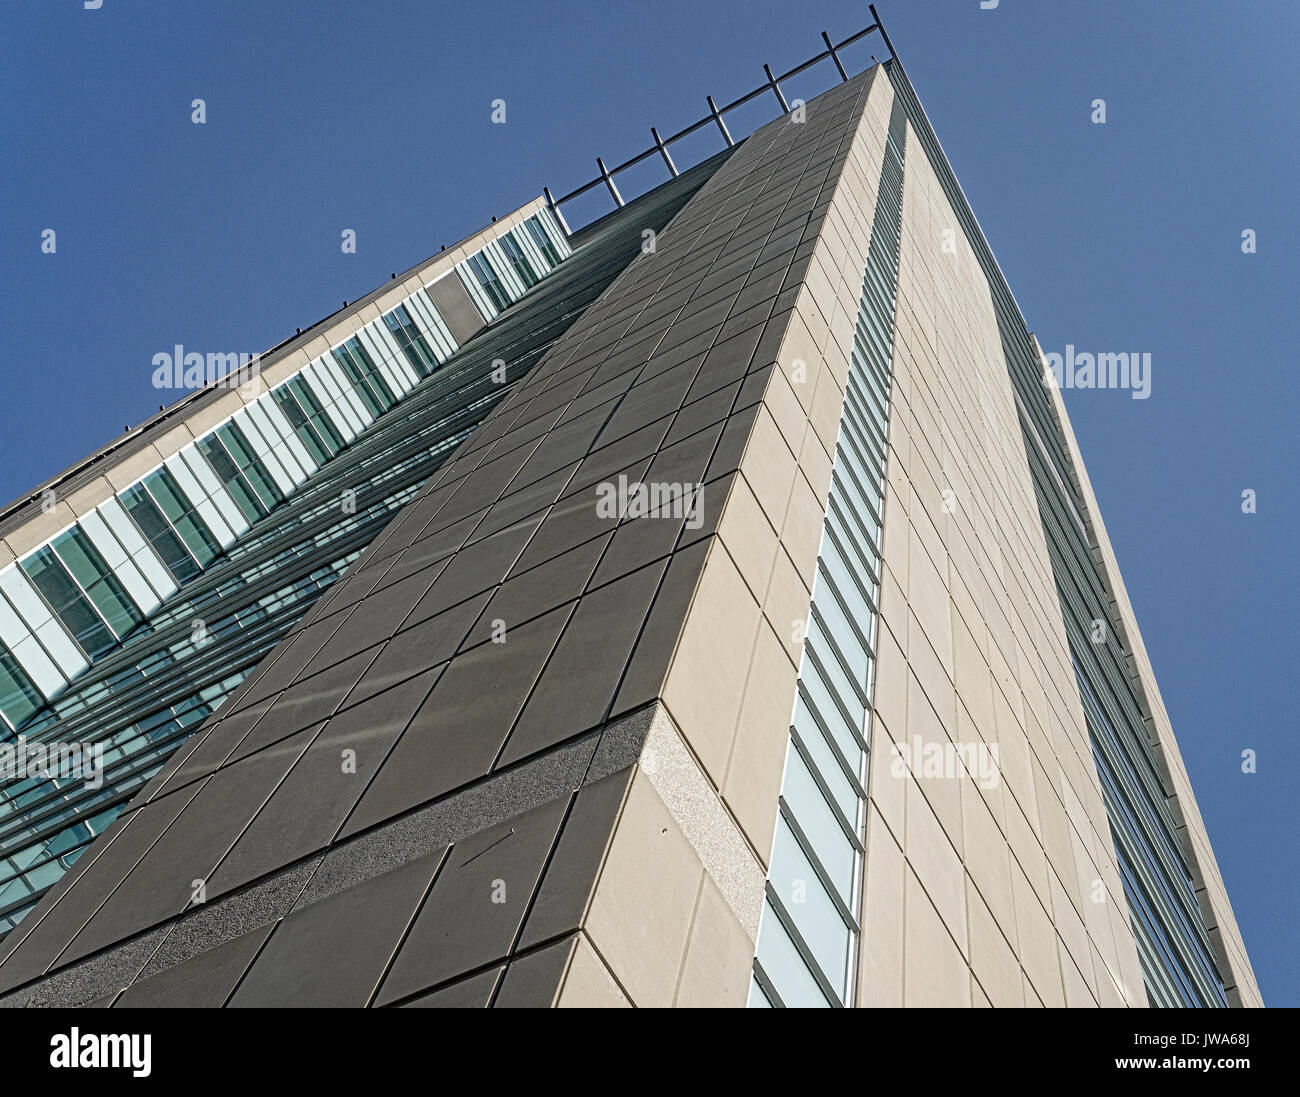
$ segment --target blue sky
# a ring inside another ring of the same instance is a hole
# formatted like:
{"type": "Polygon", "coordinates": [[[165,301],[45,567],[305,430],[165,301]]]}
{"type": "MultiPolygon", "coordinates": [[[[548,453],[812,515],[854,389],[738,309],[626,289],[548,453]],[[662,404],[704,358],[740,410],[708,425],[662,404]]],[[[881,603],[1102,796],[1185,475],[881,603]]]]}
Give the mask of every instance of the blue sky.
{"type": "MultiPolygon", "coordinates": [[[[287,0],[271,5],[243,0],[108,0],[95,12],[72,0],[0,9],[0,131],[3,135],[0,238],[6,328],[0,425],[0,498],[14,498],[158,409],[151,356],[178,343],[205,351],[261,351],[540,192],[567,190],[647,144],[650,125],[674,131],[701,115],[706,93],[727,101],[761,81],[764,61],[782,71],[869,21],[865,3],[751,0],[442,4],[419,0],[287,0]],[[507,125],[490,124],[491,100],[507,101],[507,125]],[[41,254],[41,231],[57,231],[57,253],[41,254]],[[357,254],[342,254],[339,234],[356,230],[357,254]],[[206,100],[207,123],[191,123],[193,99],[206,100]]],[[[1294,942],[1300,851],[1289,762],[1296,739],[1292,674],[1297,649],[1297,284],[1297,44],[1300,5],[1262,0],[1243,6],[1187,0],[1095,0],[1079,3],[883,0],[881,14],[1027,318],[1047,350],[1145,350],[1153,355],[1150,399],[1113,391],[1067,393],[1067,402],[1266,1002],[1300,1006],[1300,960],[1294,942]],[[1107,124],[1091,124],[1093,99],[1107,100],[1107,124]],[[1257,232],[1257,254],[1241,253],[1242,230],[1257,232]],[[1242,750],[1257,751],[1257,773],[1241,773],[1242,750]],[[1257,493],[1257,514],[1241,513],[1245,489],[1257,493]]]]}

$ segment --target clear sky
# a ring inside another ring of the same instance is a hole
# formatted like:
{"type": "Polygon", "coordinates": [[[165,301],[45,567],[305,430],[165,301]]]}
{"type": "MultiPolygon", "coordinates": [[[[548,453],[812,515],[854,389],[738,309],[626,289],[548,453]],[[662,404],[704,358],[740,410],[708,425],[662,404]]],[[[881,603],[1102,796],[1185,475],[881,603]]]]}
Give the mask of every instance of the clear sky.
{"type": "MultiPolygon", "coordinates": [[[[177,344],[203,351],[262,351],[551,186],[558,194],[647,145],[651,124],[668,133],[760,82],[764,61],[779,72],[870,21],[865,4],[822,0],[435,3],[428,0],[189,0],[106,0],[93,12],[72,0],[0,7],[0,245],[5,332],[0,403],[0,498],[13,499],[172,401],[151,387],[152,356],[177,344]],[[491,124],[492,100],[506,100],[507,124],[491,124]],[[342,230],[356,230],[357,254],[341,252],[342,230]],[[41,254],[42,230],[56,230],[56,253],[41,254]],[[191,122],[194,99],[206,100],[206,123],[191,122]]],[[[1113,391],[1067,393],[1067,403],[1266,1002],[1300,1006],[1300,961],[1295,943],[1300,847],[1295,807],[1297,602],[1297,319],[1300,6],[1291,1],[1101,0],[1079,3],[883,0],[880,13],[1031,326],[1047,350],[1151,352],[1151,398],[1113,391]],[[1090,121],[1095,98],[1106,99],[1107,124],[1090,121]],[[1257,253],[1242,254],[1243,230],[1257,233],[1257,253]],[[1256,751],[1257,773],[1241,772],[1245,749],[1256,751]],[[1256,514],[1241,512],[1246,489],[1256,492],[1256,514]]]]}

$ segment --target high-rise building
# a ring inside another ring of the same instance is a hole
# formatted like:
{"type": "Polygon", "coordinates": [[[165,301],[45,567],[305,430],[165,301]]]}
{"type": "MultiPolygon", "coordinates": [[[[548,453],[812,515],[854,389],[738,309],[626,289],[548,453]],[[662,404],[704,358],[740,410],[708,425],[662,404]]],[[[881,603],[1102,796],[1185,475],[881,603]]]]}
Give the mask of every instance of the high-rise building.
{"type": "Polygon", "coordinates": [[[1059,392],[879,22],[709,116],[566,196],[538,199],[263,355],[242,384],[212,383],[0,512],[0,705],[13,772],[0,797],[0,1003],[20,1005],[1202,1006],[1260,1005],[1259,993],[1059,392]],[[700,129],[716,129],[722,152],[680,171],[670,147],[700,129]],[[604,187],[615,211],[571,233],[562,207],[604,187]],[[658,158],[669,181],[627,202],[615,176],[658,158]],[[727,113],[764,96],[780,115],[740,141],[727,113]],[[837,83],[809,102],[788,101],[782,84],[817,69],[837,83]],[[850,77],[846,62],[867,36],[887,60],[850,77]],[[93,759],[93,780],[63,764],[93,759]]]}

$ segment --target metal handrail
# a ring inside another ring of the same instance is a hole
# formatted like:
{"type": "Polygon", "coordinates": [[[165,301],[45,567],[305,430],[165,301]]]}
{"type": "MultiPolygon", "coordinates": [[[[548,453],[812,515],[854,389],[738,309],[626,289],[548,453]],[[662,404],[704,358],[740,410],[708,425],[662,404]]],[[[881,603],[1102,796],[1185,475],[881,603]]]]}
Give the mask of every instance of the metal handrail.
{"type": "Polygon", "coordinates": [[[824,30],[821,34],[826,49],[777,77],[767,64],[763,66],[766,81],[758,87],[722,107],[717,106],[712,96],[705,96],[711,112],[702,118],[667,138],[661,137],[656,127],[651,127],[652,146],[611,168],[606,165],[603,157],[596,157],[599,175],[557,198],[548,186],[543,189],[548,208],[566,235],[573,234],[560,209],[563,205],[603,185],[607,188],[617,209],[626,204],[617,186],[615,176],[651,158],[661,156],[672,178],[680,174],[670,152],[671,145],[710,125],[716,125],[727,146],[732,147],[736,143],[726,126],[725,115],[765,94],[775,94],[783,115],[791,111],[780,84],[828,59],[834,62],[842,83],[851,78],[838,53],[875,31],[879,32],[891,58],[896,55],[873,4],[869,6],[873,20],[871,24],[836,44],[824,30]]]}

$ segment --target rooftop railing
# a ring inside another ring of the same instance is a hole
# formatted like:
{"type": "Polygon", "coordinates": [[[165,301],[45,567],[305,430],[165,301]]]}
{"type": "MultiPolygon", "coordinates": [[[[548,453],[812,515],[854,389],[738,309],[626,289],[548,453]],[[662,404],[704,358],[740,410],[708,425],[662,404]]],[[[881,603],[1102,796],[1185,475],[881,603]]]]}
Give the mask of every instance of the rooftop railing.
{"type": "Polygon", "coordinates": [[[791,107],[782,89],[782,84],[828,60],[833,62],[841,82],[849,81],[850,74],[841,57],[840,52],[877,31],[891,58],[895,57],[893,47],[873,4],[869,6],[873,23],[835,44],[824,30],[821,35],[825,49],[778,77],[764,64],[765,82],[746,94],[723,106],[718,106],[711,94],[705,97],[710,111],[696,122],[667,137],[662,137],[656,127],[651,127],[652,144],[645,150],[613,167],[608,167],[602,157],[596,157],[598,173],[593,179],[559,197],[555,196],[549,187],[544,187],[544,194],[549,208],[566,234],[572,235],[572,231],[563,214],[562,207],[576,199],[603,186],[608,190],[616,209],[626,204],[617,184],[616,176],[646,161],[660,157],[671,178],[678,176],[680,171],[671,154],[671,147],[685,138],[710,127],[716,127],[727,148],[737,144],[726,124],[726,116],[741,107],[764,96],[774,96],[782,115],[790,113],[791,107]]]}

